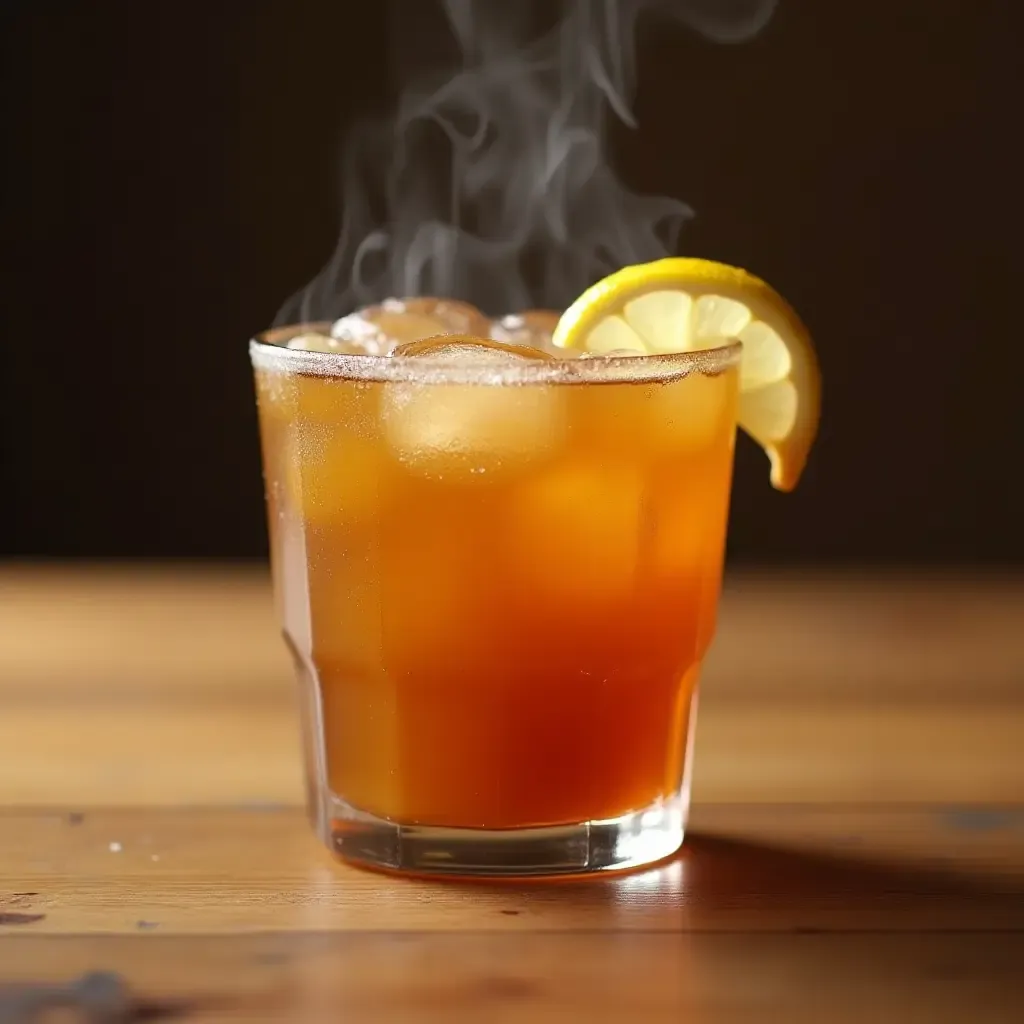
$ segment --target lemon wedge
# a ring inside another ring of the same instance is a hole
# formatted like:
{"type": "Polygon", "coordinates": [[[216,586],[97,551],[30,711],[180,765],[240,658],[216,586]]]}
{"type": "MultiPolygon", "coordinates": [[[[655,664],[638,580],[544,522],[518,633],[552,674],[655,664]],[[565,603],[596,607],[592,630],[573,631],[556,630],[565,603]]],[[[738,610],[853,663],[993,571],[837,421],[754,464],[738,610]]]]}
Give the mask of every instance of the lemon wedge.
{"type": "Polygon", "coordinates": [[[715,347],[735,338],[743,343],[738,424],[764,449],[770,460],[772,486],[790,492],[798,482],[817,431],[820,408],[820,373],[809,333],[788,303],[768,284],[744,270],[716,262],[693,258],[670,258],[625,268],[590,287],[560,318],[552,338],[554,346],[597,354],[651,354],[684,352],[715,347]]]}

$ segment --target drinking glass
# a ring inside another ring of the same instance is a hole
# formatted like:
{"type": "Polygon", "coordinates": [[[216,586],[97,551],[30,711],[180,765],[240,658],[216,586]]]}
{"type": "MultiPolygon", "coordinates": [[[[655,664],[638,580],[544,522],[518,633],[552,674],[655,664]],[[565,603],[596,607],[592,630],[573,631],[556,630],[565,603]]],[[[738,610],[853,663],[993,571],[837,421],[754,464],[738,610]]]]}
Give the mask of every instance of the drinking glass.
{"type": "Polygon", "coordinates": [[[683,841],[688,809],[699,674],[714,631],[721,582],[736,423],[740,344],[681,354],[553,360],[474,355],[370,356],[287,348],[288,339],[330,325],[304,324],[263,333],[250,346],[256,380],[277,615],[298,674],[309,815],[318,834],[340,857],[369,866],[416,874],[485,875],[575,874],[638,866],[671,855],[683,841]]]}

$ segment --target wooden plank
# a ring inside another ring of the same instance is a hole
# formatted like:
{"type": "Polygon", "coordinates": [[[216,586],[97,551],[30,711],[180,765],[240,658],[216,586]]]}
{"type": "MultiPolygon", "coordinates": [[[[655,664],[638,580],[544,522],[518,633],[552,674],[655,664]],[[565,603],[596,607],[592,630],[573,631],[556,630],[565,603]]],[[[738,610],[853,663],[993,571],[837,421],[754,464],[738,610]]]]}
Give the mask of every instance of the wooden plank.
{"type": "MultiPolygon", "coordinates": [[[[695,794],[698,801],[827,801],[878,802],[1018,800],[1024,789],[1024,644],[1018,643],[1019,622],[1024,620],[1024,585],[1010,581],[807,578],[748,577],[734,579],[724,601],[721,635],[707,667],[699,724],[695,794]]],[[[301,790],[291,670],[274,626],[266,575],[260,569],[108,569],[6,569],[0,578],[0,804],[25,806],[221,804],[242,801],[300,802],[301,790]]]]}
{"type": "Polygon", "coordinates": [[[83,807],[99,803],[117,806],[199,804],[217,805],[229,801],[278,801],[298,805],[302,799],[301,764],[298,723],[292,706],[264,708],[239,696],[228,702],[197,700],[188,706],[161,705],[42,708],[22,707],[0,713],[0,805],[83,807]]]}
{"type": "Polygon", "coordinates": [[[75,568],[40,566],[0,568],[0,689],[7,704],[34,706],[44,695],[80,703],[105,703],[115,698],[139,701],[156,692],[162,699],[182,701],[198,693],[204,698],[245,693],[247,700],[268,693],[280,701],[292,671],[274,620],[268,574],[263,567],[188,566],[156,567],[108,565],[75,568]]]}
{"type": "MultiPolygon", "coordinates": [[[[228,1021],[394,1022],[398,1024],[502,1023],[525,1020],[553,1024],[574,1020],[611,1024],[634,1019],[654,1024],[688,1021],[722,1024],[863,1024],[864,1020],[888,1024],[1014,1024],[1019,1020],[1024,934],[773,935],[770,940],[751,934],[688,935],[653,933],[607,936],[591,933],[424,934],[375,932],[356,935],[270,934],[229,939],[165,936],[0,939],[0,978],[10,982],[69,981],[96,969],[119,972],[127,991],[118,1020],[179,1020],[194,1024],[228,1021]]],[[[13,997],[14,988],[0,988],[0,999],[13,997]]]]}
{"type": "MultiPolygon", "coordinates": [[[[899,803],[929,801],[1010,803],[1024,795],[1024,708],[839,708],[767,701],[737,705],[717,700],[712,692],[702,702],[698,724],[694,792],[697,802],[824,801],[899,803]]],[[[186,706],[116,704],[96,707],[20,707],[0,712],[0,804],[65,807],[206,804],[211,806],[244,801],[300,803],[302,799],[298,726],[292,705],[265,707],[240,697],[227,701],[195,701],[186,706]]]]}
{"type": "MultiPolygon", "coordinates": [[[[338,865],[313,837],[302,813],[291,673],[274,625],[266,576],[260,569],[20,569],[0,570],[0,807],[0,980],[7,983],[68,982],[88,971],[116,971],[128,988],[122,1019],[397,1021],[624,1020],[801,1024],[821,1021],[1006,1022],[1019,1018],[1024,937],[1024,804],[1024,644],[1024,584],[1010,580],[743,576],[726,589],[719,640],[706,670],[698,740],[696,808],[684,853],[648,872],[567,882],[453,884],[389,878],[338,865]]],[[[0,1021],[10,1017],[17,991],[0,987],[0,1021]]]]}
{"type": "MultiPolygon", "coordinates": [[[[792,576],[748,573],[730,575],[724,593],[717,643],[708,664],[718,693],[734,698],[757,697],[769,688],[775,697],[798,696],[904,699],[977,703],[990,698],[1024,701],[1024,648],[1018,632],[1024,617],[1024,580],[985,577],[824,574],[792,576]]],[[[7,700],[33,698],[40,688],[61,695],[138,692],[280,694],[291,672],[274,623],[267,572],[260,566],[104,566],[0,568],[0,686],[7,700]]]]}
{"type": "Polygon", "coordinates": [[[879,929],[1024,929],[1024,807],[894,809],[724,805],[699,808],[683,855],[641,874],[557,883],[455,883],[396,879],[339,865],[315,840],[301,812],[287,809],[89,811],[82,818],[45,812],[9,812],[0,816],[0,909],[43,917],[18,927],[36,933],[131,933],[140,928],[167,934],[240,933],[259,931],[452,930],[765,931],[879,929]]]}
{"type": "Polygon", "coordinates": [[[784,575],[776,573],[740,574],[729,577],[724,591],[717,639],[708,663],[721,698],[744,700],[768,692],[780,698],[805,697],[821,702],[870,702],[874,705],[945,703],[974,706],[991,701],[1018,704],[1024,699],[1024,643],[1020,642],[1020,624],[1024,619],[1024,581],[1019,576],[1003,578],[934,573],[907,575],[877,572],[867,575],[853,573],[784,575]]]}

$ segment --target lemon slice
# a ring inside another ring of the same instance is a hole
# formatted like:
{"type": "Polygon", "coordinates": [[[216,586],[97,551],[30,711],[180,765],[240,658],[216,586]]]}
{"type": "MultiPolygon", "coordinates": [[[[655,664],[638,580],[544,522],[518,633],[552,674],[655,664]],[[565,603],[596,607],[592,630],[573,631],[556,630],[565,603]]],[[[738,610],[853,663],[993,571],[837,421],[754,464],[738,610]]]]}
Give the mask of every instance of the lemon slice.
{"type": "Polygon", "coordinates": [[[765,282],[739,268],[706,260],[690,258],[668,258],[656,262],[626,267],[592,286],[562,315],[551,338],[555,346],[598,354],[634,352],[638,354],[678,353],[714,347],[731,338],[744,343],[740,374],[739,425],[763,448],[771,461],[771,482],[778,490],[791,491],[798,481],[817,431],[820,406],[820,373],[809,333],[788,303],[765,282]]]}

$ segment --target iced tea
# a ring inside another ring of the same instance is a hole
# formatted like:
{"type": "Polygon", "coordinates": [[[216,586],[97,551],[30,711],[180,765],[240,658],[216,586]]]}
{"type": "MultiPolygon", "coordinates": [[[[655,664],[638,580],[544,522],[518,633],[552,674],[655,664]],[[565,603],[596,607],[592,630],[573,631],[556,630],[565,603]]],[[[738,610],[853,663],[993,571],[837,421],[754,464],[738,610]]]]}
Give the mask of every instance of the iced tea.
{"type": "MultiPolygon", "coordinates": [[[[505,865],[493,850],[462,857],[443,840],[457,834],[476,842],[532,836],[548,844],[610,821],[636,838],[662,812],[678,823],[677,847],[688,801],[687,768],[699,671],[713,632],[722,571],[738,392],[738,352],[736,346],[683,356],[556,360],[549,353],[477,350],[470,346],[394,356],[284,350],[296,327],[253,345],[278,610],[303,688],[310,805],[319,827],[344,855],[388,866],[443,870],[584,870],[600,859],[592,848],[577,854],[524,853],[505,865]],[[442,836],[424,856],[403,853],[403,837],[442,836]],[[374,827],[392,839],[373,845],[374,827]]],[[[607,853],[613,868],[639,857],[607,853]]]]}

